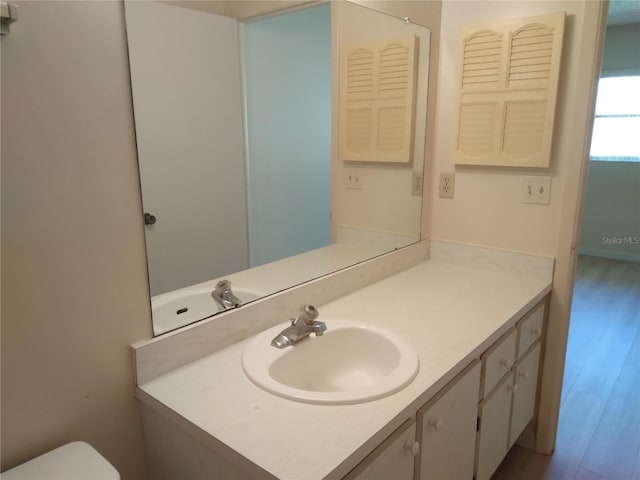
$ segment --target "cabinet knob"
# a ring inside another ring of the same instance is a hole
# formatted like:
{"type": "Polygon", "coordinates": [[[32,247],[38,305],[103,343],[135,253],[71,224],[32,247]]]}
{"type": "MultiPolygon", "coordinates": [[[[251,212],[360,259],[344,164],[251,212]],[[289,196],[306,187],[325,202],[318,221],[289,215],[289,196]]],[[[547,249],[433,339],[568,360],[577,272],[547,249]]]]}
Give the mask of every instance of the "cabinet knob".
{"type": "Polygon", "coordinates": [[[503,366],[508,369],[509,367],[510,369],[513,364],[513,361],[510,359],[502,358],[499,363],[503,366]]]}
{"type": "Polygon", "coordinates": [[[436,418],[430,418],[427,423],[430,428],[432,428],[436,431],[440,431],[443,426],[444,421],[440,418],[434,419],[436,418]]]}
{"type": "Polygon", "coordinates": [[[533,336],[537,337],[541,335],[542,331],[543,330],[539,327],[537,328],[531,329],[530,332],[531,336],[533,336]]]}
{"type": "Polygon", "coordinates": [[[520,371],[518,374],[518,376],[524,379],[527,379],[529,376],[529,372],[527,371],[520,371]]]}
{"type": "Polygon", "coordinates": [[[516,392],[518,389],[518,385],[516,384],[511,384],[507,386],[507,390],[509,391],[516,392]]]}
{"type": "Polygon", "coordinates": [[[407,440],[404,445],[404,449],[410,452],[413,457],[414,455],[414,457],[418,455],[420,451],[420,443],[416,441],[408,440],[407,440]]]}

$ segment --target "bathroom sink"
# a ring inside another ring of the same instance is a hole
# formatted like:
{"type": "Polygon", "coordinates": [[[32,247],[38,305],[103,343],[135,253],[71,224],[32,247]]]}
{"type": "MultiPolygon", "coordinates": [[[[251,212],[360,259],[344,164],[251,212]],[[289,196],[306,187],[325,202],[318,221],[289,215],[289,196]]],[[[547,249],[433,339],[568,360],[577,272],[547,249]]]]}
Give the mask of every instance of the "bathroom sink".
{"type": "Polygon", "coordinates": [[[245,374],[257,386],[273,394],[295,401],[319,404],[349,404],[365,402],[385,397],[402,389],[414,379],[419,369],[419,359],[411,346],[391,332],[362,323],[334,318],[320,318],[328,327],[322,336],[310,336],[291,346],[280,350],[269,343],[288,325],[278,325],[257,335],[249,341],[243,354],[242,363],[245,374]]]}
{"type": "MultiPolygon", "coordinates": [[[[197,289],[188,289],[183,292],[178,292],[166,294],[157,299],[152,299],[152,308],[154,332],[157,335],[206,318],[218,313],[221,309],[211,296],[213,287],[197,289]]],[[[233,292],[243,304],[263,296],[259,291],[243,288],[234,287],[233,292]]]]}

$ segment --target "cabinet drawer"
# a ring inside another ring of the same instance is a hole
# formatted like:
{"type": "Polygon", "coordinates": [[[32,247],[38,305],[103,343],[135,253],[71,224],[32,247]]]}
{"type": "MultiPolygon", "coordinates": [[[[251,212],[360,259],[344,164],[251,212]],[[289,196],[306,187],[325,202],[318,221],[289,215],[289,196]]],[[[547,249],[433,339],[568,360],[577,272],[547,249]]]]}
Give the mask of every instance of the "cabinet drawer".
{"type": "Polygon", "coordinates": [[[507,374],[514,363],[516,356],[516,329],[514,328],[504,337],[495,344],[483,357],[483,361],[484,379],[482,397],[486,397],[500,380],[507,374]]]}
{"type": "Polygon", "coordinates": [[[521,358],[524,353],[541,337],[544,318],[545,304],[541,303],[521,321],[518,327],[518,358],[521,358]]]}

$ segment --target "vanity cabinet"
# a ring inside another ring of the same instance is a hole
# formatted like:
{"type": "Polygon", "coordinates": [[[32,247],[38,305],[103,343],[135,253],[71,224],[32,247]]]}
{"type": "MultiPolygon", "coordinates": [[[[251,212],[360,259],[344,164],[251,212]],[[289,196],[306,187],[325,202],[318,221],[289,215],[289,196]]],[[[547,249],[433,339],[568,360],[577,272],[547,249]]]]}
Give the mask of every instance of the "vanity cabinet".
{"type": "MultiPolygon", "coordinates": [[[[537,305],[482,354],[469,360],[469,364],[443,388],[418,409],[407,413],[408,419],[345,475],[342,480],[433,480],[437,479],[488,480],[535,415],[545,302],[537,305]]],[[[206,480],[231,478],[242,479],[268,478],[268,473],[236,453],[230,453],[216,442],[204,442],[170,420],[164,418],[147,406],[143,406],[143,419],[151,479],[185,478],[206,480]]]]}
{"type": "Polygon", "coordinates": [[[545,302],[537,305],[475,361],[449,383],[417,412],[416,418],[407,421],[346,476],[345,480],[369,480],[404,479],[427,480],[449,478],[467,480],[489,480],[510,449],[533,418],[535,411],[545,302]]]}
{"type": "Polygon", "coordinates": [[[483,380],[482,395],[479,408],[475,476],[475,480],[488,480],[534,416],[537,391],[542,328],[544,317],[544,303],[540,303],[534,308],[482,356],[483,380]]]}
{"type": "Polygon", "coordinates": [[[369,480],[404,479],[427,480],[446,478],[488,480],[534,416],[535,410],[545,304],[541,301],[477,360],[472,363],[418,411],[415,419],[408,420],[344,478],[348,480],[369,480]]]}
{"type": "Polygon", "coordinates": [[[481,364],[476,361],[448,385],[445,389],[418,411],[418,441],[421,446],[421,454],[416,460],[416,471],[421,479],[471,479],[473,475],[478,404],[477,400],[480,387],[481,364]]]}
{"type": "Polygon", "coordinates": [[[420,453],[420,445],[416,440],[416,420],[408,420],[392,434],[346,476],[343,480],[384,480],[393,478],[395,480],[412,480],[414,476],[414,457],[420,453]]]}

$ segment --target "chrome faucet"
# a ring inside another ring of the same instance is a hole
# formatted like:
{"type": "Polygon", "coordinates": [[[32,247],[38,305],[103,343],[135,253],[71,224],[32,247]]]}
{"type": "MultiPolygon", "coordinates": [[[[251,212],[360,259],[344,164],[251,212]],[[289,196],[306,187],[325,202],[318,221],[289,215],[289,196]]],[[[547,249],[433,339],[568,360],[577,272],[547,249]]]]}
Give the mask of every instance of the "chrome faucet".
{"type": "Polygon", "coordinates": [[[313,305],[305,305],[300,308],[300,315],[290,319],[291,325],[286,328],[271,341],[271,345],[279,349],[294,345],[301,340],[313,333],[317,336],[322,336],[326,328],[326,323],[315,320],[319,317],[319,312],[313,305]]]}
{"type": "Polygon", "coordinates": [[[215,288],[211,294],[216,303],[224,310],[235,308],[240,306],[241,302],[233,293],[231,289],[231,282],[227,280],[222,280],[217,283],[215,288]]]}

